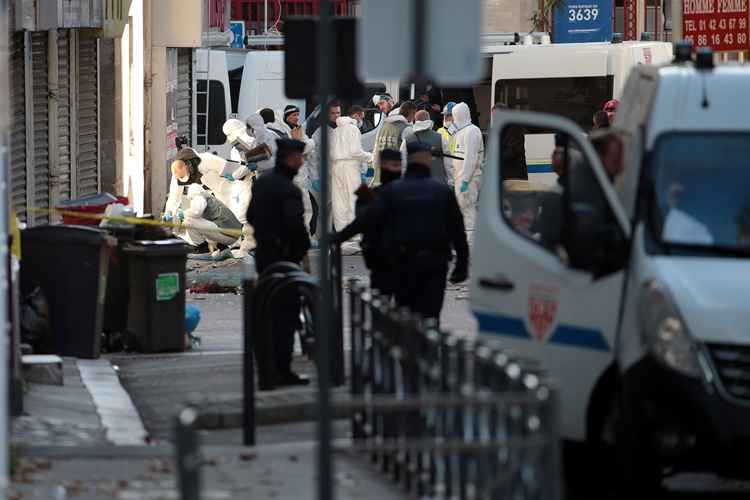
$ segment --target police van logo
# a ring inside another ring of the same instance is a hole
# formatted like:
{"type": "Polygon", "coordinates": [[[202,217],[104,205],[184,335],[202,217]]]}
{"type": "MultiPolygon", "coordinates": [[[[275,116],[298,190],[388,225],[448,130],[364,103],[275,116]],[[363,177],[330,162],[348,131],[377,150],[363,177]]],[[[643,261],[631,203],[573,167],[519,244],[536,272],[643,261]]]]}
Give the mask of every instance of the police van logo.
{"type": "Polygon", "coordinates": [[[559,300],[559,288],[553,286],[541,285],[531,285],[529,290],[528,305],[528,327],[533,337],[540,342],[545,342],[556,327],[556,323],[559,300]]]}

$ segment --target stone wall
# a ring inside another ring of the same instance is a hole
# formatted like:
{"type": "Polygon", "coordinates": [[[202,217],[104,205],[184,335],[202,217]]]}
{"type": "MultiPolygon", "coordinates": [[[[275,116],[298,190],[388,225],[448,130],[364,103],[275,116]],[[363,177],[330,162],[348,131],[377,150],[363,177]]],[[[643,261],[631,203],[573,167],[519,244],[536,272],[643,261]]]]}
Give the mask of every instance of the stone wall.
{"type": "Polygon", "coordinates": [[[484,0],[484,9],[482,31],[486,33],[509,32],[526,32],[534,30],[530,19],[539,6],[539,0],[484,0]]]}

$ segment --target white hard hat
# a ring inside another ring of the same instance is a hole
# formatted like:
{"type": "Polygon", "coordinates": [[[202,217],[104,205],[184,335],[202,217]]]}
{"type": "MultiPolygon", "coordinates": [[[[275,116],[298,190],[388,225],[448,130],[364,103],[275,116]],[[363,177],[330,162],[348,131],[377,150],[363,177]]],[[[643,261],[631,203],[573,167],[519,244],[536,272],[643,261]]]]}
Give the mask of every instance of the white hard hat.
{"type": "Polygon", "coordinates": [[[235,137],[246,130],[246,124],[241,121],[237,119],[228,119],[224,124],[222,128],[224,134],[229,137],[235,137]]]}

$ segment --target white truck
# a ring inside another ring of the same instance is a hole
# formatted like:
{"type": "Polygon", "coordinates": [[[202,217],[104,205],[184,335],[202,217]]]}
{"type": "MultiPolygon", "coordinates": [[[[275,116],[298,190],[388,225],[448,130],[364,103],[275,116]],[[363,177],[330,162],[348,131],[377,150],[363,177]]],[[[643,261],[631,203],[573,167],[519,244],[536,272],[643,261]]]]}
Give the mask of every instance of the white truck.
{"type": "Polygon", "coordinates": [[[300,108],[302,116],[305,116],[306,102],[302,100],[291,100],[286,98],[284,92],[284,53],[280,51],[255,51],[221,48],[223,49],[196,49],[194,53],[193,76],[193,126],[192,143],[198,151],[213,151],[225,158],[229,157],[231,146],[226,143],[226,138],[222,131],[222,127],[229,118],[237,118],[243,121],[251,114],[263,108],[273,109],[280,122],[283,117],[283,110],[286,105],[293,104],[300,108]]]}
{"type": "Polygon", "coordinates": [[[594,454],[586,475],[592,482],[618,470],[626,486],[641,493],[658,487],[665,471],[698,470],[743,477],[750,475],[746,462],[750,431],[750,308],[747,301],[750,248],[750,101],[736,98],[750,86],[750,67],[713,67],[713,54],[700,52],[696,61],[690,62],[690,49],[681,47],[673,65],[635,67],[624,87],[615,126],[625,132],[623,157],[605,141],[598,155],[579,124],[558,116],[530,112],[508,113],[492,125],[471,270],[471,306],[479,323],[480,336],[542,365],[559,388],[562,437],[588,443],[592,453],[614,447],[617,457],[594,454]],[[529,181],[522,195],[509,189],[510,181],[501,183],[503,146],[500,134],[509,127],[555,132],[565,137],[568,145],[561,152],[568,170],[554,190],[529,181]],[[534,199],[525,205],[517,201],[524,196],[534,199]]]}

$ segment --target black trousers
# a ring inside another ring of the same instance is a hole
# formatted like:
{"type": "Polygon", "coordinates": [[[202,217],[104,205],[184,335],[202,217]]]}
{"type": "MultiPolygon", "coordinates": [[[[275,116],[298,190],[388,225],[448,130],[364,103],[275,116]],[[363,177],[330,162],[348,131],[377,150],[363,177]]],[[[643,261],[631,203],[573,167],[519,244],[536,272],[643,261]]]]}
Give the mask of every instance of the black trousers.
{"type": "Polygon", "coordinates": [[[277,297],[275,303],[272,308],[273,320],[272,337],[274,357],[274,362],[277,372],[282,375],[291,371],[291,366],[293,351],[295,333],[301,326],[299,318],[301,307],[301,301],[299,293],[296,289],[291,289],[280,293],[277,297]]]}
{"type": "MultiPolygon", "coordinates": [[[[299,317],[301,310],[301,298],[297,289],[288,289],[277,294],[271,307],[272,321],[271,345],[273,346],[273,361],[277,374],[283,375],[290,372],[292,359],[295,333],[301,326],[299,317]]],[[[279,262],[277,249],[273,248],[267,249],[260,246],[256,250],[256,264],[258,272],[262,273],[274,263],[279,262]]]]}
{"type": "Polygon", "coordinates": [[[448,268],[447,262],[429,265],[409,259],[398,267],[397,281],[398,285],[395,290],[396,303],[400,307],[408,307],[412,312],[420,314],[424,318],[434,318],[439,321],[445,293],[448,268]]]}

